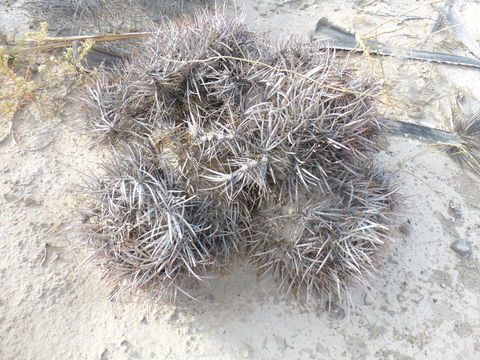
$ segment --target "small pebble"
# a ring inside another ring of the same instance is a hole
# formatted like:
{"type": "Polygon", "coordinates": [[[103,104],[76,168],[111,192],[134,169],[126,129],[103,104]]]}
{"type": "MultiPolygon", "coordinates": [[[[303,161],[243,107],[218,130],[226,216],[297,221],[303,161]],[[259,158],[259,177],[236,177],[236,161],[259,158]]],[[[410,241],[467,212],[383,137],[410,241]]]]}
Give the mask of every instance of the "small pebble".
{"type": "Polygon", "coordinates": [[[25,206],[29,206],[30,208],[30,206],[34,207],[40,205],[40,203],[35,200],[34,199],[30,197],[26,197],[24,200],[25,206]]]}
{"type": "Polygon", "coordinates": [[[104,349],[104,350],[101,355],[99,359],[100,360],[108,360],[109,358],[109,351],[108,349],[104,349]]]}
{"type": "Polygon", "coordinates": [[[126,353],[129,352],[130,348],[131,348],[131,344],[126,340],[123,340],[120,344],[120,346],[124,349],[122,350],[126,353]]]}
{"type": "Polygon", "coordinates": [[[462,257],[464,257],[471,254],[472,252],[472,246],[470,242],[466,240],[462,239],[461,239],[454,241],[450,246],[450,248],[455,252],[462,257]]]}

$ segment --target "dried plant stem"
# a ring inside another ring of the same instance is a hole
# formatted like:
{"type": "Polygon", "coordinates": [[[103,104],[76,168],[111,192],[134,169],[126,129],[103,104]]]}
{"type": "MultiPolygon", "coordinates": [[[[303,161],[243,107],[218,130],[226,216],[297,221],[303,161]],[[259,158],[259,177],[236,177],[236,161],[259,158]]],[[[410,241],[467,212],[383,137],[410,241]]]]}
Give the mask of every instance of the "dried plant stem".
{"type": "MultiPolygon", "coordinates": [[[[14,55],[54,49],[64,47],[71,46],[75,40],[91,40],[95,42],[105,42],[145,37],[153,34],[149,32],[142,32],[140,33],[107,34],[105,35],[81,36],[61,37],[56,38],[54,37],[49,37],[41,40],[44,41],[49,42],[48,44],[44,44],[36,46],[22,48],[16,49],[14,48],[0,49],[0,56],[5,55],[14,55]]],[[[29,41],[33,42],[36,40],[26,39],[29,41]]]]}

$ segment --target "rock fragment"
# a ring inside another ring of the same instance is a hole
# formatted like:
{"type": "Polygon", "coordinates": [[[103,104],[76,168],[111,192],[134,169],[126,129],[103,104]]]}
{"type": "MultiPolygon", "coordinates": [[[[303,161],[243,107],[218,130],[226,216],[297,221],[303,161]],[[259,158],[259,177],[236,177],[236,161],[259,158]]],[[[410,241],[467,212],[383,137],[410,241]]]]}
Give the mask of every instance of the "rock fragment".
{"type": "Polygon", "coordinates": [[[454,241],[450,246],[450,248],[460,256],[463,257],[470,255],[472,252],[472,245],[469,241],[462,239],[461,239],[454,241]]]}

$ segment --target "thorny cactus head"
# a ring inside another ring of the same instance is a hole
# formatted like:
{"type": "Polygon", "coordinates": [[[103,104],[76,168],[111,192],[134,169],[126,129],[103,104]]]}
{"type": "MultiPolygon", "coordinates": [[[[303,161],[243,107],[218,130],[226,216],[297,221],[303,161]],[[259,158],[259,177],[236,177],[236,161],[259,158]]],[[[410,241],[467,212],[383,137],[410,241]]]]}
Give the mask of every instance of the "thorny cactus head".
{"type": "Polygon", "coordinates": [[[183,286],[190,279],[201,280],[204,276],[217,272],[220,267],[227,262],[236,250],[236,237],[240,235],[235,210],[215,201],[202,199],[182,189],[162,163],[163,159],[133,148],[127,148],[114,155],[111,163],[103,165],[104,175],[95,178],[87,192],[85,215],[83,228],[90,246],[96,249],[95,256],[106,272],[110,279],[117,283],[119,291],[142,289],[148,289],[155,295],[175,296],[178,291],[183,292],[183,286]]]}
{"type": "Polygon", "coordinates": [[[393,201],[389,184],[378,174],[366,175],[362,178],[353,178],[341,184],[331,184],[333,191],[325,194],[318,192],[302,192],[296,202],[286,201],[268,206],[258,212],[255,225],[256,236],[249,240],[250,258],[263,276],[272,275],[277,280],[280,290],[301,296],[306,292],[307,297],[322,295],[335,295],[342,300],[349,300],[349,284],[352,279],[367,286],[366,276],[372,275],[376,268],[375,254],[389,242],[389,218],[392,214],[393,201]]]}
{"type": "Polygon", "coordinates": [[[468,117],[467,116],[455,118],[453,124],[453,131],[461,137],[461,143],[454,145],[449,145],[447,151],[453,159],[457,161],[461,165],[471,170],[478,175],[480,175],[480,111],[477,110],[474,114],[468,117]]]}
{"type": "Polygon", "coordinates": [[[309,43],[289,43],[275,48],[244,27],[241,22],[204,12],[177,22],[165,22],[154,35],[132,50],[132,54],[119,68],[102,72],[89,92],[89,131],[99,142],[106,140],[116,148],[107,178],[100,178],[92,185],[94,226],[89,234],[94,249],[107,267],[112,279],[128,279],[126,287],[155,289],[162,294],[166,288],[183,289],[184,278],[200,278],[203,273],[211,274],[217,263],[241,250],[263,275],[272,274],[282,290],[341,296],[352,279],[363,283],[375,269],[374,255],[387,241],[393,196],[390,187],[380,174],[371,171],[372,137],[381,127],[369,97],[377,89],[326,50],[317,50],[309,43]],[[138,146],[138,154],[121,150],[138,146]]]}

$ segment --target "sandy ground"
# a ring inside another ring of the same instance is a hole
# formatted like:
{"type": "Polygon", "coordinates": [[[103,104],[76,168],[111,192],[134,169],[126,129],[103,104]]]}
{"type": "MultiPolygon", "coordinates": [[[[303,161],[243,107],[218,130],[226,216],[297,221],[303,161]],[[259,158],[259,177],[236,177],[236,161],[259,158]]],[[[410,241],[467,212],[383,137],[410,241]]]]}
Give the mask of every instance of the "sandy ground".
{"type": "MultiPolygon", "coordinates": [[[[25,151],[9,138],[0,145],[0,359],[94,359],[385,359],[396,360],[419,359],[477,359],[480,353],[480,204],[479,179],[457,165],[439,149],[411,139],[392,137],[382,143],[383,149],[376,158],[377,162],[394,173],[406,201],[402,210],[405,233],[395,234],[395,243],[385,250],[383,265],[369,290],[353,288],[355,307],[348,316],[326,311],[323,303],[308,306],[276,295],[275,286],[269,282],[258,283],[253,270],[241,265],[230,276],[212,282],[197,291],[199,302],[189,302],[178,306],[146,303],[136,297],[112,304],[108,299],[111,289],[105,286],[99,270],[82,264],[86,253],[70,250],[70,233],[55,230],[71,221],[71,207],[75,201],[71,189],[79,180],[79,171],[93,170],[100,155],[95,149],[84,149],[89,139],[78,134],[73,126],[82,114],[68,107],[54,119],[37,119],[26,116],[18,121],[18,132],[25,141],[42,143],[47,133],[54,142],[41,151],[25,151]],[[473,255],[462,259],[450,249],[450,244],[459,238],[473,242],[473,255]]],[[[391,118],[442,127],[448,123],[452,108],[457,111],[459,102],[468,110],[480,100],[480,70],[394,59],[382,59],[384,77],[396,106],[386,111],[391,118]]],[[[352,32],[368,30],[398,14],[423,4],[412,0],[384,2],[354,1],[237,1],[236,6],[244,9],[252,28],[270,32],[275,39],[285,34],[308,35],[322,16],[352,32]]],[[[418,40],[419,47],[469,55],[448,31],[432,36],[425,44],[421,44],[435,13],[431,6],[424,6],[384,26],[382,30],[399,29],[378,38],[392,44],[410,44],[418,40]],[[407,16],[423,17],[398,23],[407,16]]],[[[25,29],[17,1],[0,1],[0,30],[25,29]]],[[[467,4],[462,13],[476,39],[480,39],[480,25],[471,14],[480,11],[479,5],[467,4]]],[[[379,69],[379,59],[356,59],[379,69]]]]}

